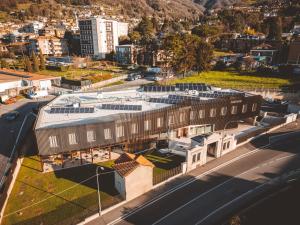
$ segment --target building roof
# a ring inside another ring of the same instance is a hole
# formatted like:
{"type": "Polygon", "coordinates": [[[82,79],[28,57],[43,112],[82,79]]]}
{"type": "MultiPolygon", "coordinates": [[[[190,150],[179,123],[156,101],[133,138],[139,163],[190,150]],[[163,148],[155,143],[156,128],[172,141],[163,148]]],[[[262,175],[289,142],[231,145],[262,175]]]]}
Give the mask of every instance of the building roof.
{"type": "Polygon", "coordinates": [[[123,153],[119,158],[115,160],[115,164],[113,167],[120,175],[124,177],[128,175],[133,171],[139,166],[148,166],[152,168],[155,167],[153,163],[146,159],[144,156],[140,155],[139,156],[134,154],[128,153],[123,153]]]}
{"type": "Polygon", "coordinates": [[[10,82],[20,80],[32,80],[30,81],[39,80],[45,80],[60,79],[57,77],[49,76],[32,73],[19,71],[8,69],[2,68],[4,69],[0,69],[0,83],[10,82]]]}
{"type": "MultiPolygon", "coordinates": [[[[174,106],[176,103],[171,101],[178,101],[170,98],[175,96],[184,97],[192,97],[191,95],[186,93],[186,91],[180,91],[176,90],[171,92],[147,92],[140,89],[133,89],[129,90],[110,92],[90,92],[61,95],[56,98],[41,109],[38,118],[35,129],[54,128],[84,125],[116,121],[121,120],[121,118],[151,111],[159,110],[174,106]],[[77,113],[65,111],[61,112],[60,111],[52,112],[57,108],[68,108],[74,110],[74,105],[80,106],[80,108],[92,108],[92,112],[88,113],[77,113]],[[104,107],[107,106],[117,106],[126,107],[122,109],[104,107]],[[139,110],[134,110],[127,108],[130,106],[135,106],[139,107],[139,110]],[[167,100],[165,101],[154,101],[156,100],[167,100]]],[[[196,95],[197,100],[210,100],[218,98],[217,96],[213,94],[215,90],[219,92],[234,92],[239,95],[242,92],[226,89],[227,90],[215,88],[216,89],[203,92],[201,97],[196,95]]]]}

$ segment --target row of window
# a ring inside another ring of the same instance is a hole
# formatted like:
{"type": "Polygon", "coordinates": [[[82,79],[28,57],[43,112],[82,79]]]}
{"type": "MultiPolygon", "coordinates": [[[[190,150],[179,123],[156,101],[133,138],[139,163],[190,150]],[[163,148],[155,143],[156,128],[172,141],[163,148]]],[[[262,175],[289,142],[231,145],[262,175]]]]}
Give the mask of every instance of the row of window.
{"type": "Polygon", "coordinates": [[[194,154],[192,159],[192,163],[194,163],[200,161],[201,157],[201,153],[196,153],[198,154],[194,154]]]}
{"type": "MultiPolygon", "coordinates": [[[[217,116],[217,108],[211,108],[209,112],[209,117],[211,117],[212,118],[217,116]]],[[[232,106],[230,111],[231,115],[236,115],[238,112],[238,106],[234,105],[235,106],[232,106]]],[[[228,112],[228,108],[225,106],[221,108],[220,115],[222,116],[226,116],[228,112]]],[[[199,117],[200,119],[204,119],[205,117],[205,110],[199,110],[199,117]]],[[[248,109],[248,105],[247,104],[243,104],[242,109],[242,113],[246,113],[248,109]]],[[[196,115],[196,113],[195,111],[191,111],[190,118],[192,120],[194,120],[196,115]]],[[[257,103],[254,103],[252,106],[252,112],[255,112],[257,108],[257,103]]]]}

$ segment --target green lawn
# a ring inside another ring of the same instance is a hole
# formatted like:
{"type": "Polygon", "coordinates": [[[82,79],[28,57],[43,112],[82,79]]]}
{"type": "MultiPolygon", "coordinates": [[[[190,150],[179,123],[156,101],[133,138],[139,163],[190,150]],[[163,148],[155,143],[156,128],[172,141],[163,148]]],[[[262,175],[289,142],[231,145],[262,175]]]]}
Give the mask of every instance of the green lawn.
{"type": "Polygon", "coordinates": [[[169,84],[180,83],[204,83],[212,85],[219,87],[228,88],[238,88],[242,89],[255,88],[278,88],[285,85],[289,85],[295,82],[299,82],[300,80],[299,78],[294,78],[294,80],[290,80],[289,78],[285,78],[268,76],[263,76],[252,74],[246,74],[240,73],[233,71],[223,71],[225,72],[217,71],[211,71],[207,72],[197,73],[191,76],[183,78],[175,79],[169,82],[169,84]]]}
{"type": "MultiPolygon", "coordinates": [[[[45,225],[50,224],[74,224],[79,222],[80,220],[97,212],[97,187],[95,173],[96,165],[89,165],[47,173],[40,173],[40,163],[37,157],[27,157],[24,160],[5,210],[3,224],[31,224],[41,224],[45,225]],[[67,189],[67,191],[62,191],[67,189]]],[[[108,207],[121,201],[116,190],[114,189],[113,178],[113,173],[108,173],[100,175],[101,202],[104,208],[108,207]]],[[[106,167],[106,171],[111,171],[112,161],[100,164],[106,167]]]]}
{"type": "Polygon", "coordinates": [[[64,77],[70,79],[80,80],[82,78],[88,79],[92,81],[92,83],[100,82],[101,81],[110,79],[117,76],[116,74],[105,70],[91,69],[70,69],[67,71],[63,71],[49,70],[45,70],[38,72],[40,74],[53,76],[57,76],[64,77]]]}

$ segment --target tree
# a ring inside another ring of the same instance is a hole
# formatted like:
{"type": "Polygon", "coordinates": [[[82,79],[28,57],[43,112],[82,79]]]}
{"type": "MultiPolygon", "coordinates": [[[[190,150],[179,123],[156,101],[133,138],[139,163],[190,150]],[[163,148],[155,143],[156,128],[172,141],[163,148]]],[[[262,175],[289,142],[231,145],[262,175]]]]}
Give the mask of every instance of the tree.
{"type": "Polygon", "coordinates": [[[142,38],[140,33],[138,31],[134,31],[129,34],[129,35],[131,42],[135,43],[135,44],[139,42],[141,39],[142,38]]]}
{"type": "Polygon", "coordinates": [[[267,22],[268,30],[268,39],[273,40],[281,40],[282,36],[282,21],[280,17],[271,17],[265,22],[267,22]]]}
{"type": "Polygon", "coordinates": [[[39,55],[40,65],[40,70],[45,70],[46,69],[45,60],[45,59],[41,51],[40,51],[39,55]]]}
{"type": "Polygon", "coordinates": [[[25,71],[30,72],[32,72],[33,71],[30,59],[28,58],[30,57],[25,56],[24,59],[24,65],[25,71]]]}
{"type": "Polygon", "coordinates": [[[9,66],[9,65],[6,60],[2,59],[1,58],[0,64],[1,68],[8,68],[9,66]]]}
{"type": "Polygon", "coordinates": [[[202,40],[198,42],[198,45],[196,49],[197,54],[196,55],[196,60],[197,70],[200,71],[205,71],[209,70],[211,65],[210,64],[211,61],[213,56],[213,50],[212,46],[208,43],[202,40]]]}
{"type": "Polygon", "coordinates": [[[146,44],[150,42],[154,36],[154,30],[152,21],[151,20],[150,21],[148,17],[144,16],[141,21],[138,25],[136,29],[141,35],[141,42],[142,40],[143,44],[146,44]]]}
{"type": "Polygon", "coordinates": [[[36,56],[35,52],[33,51],[31,56],[33,64],[33,72],[38,72],[39,70],[39,62],[37,57],[36,56]]]}
{"type": "Polygon", "coordinates": [[[185,75],[187,71],[195,69],[201,71],[210,69],[210,61],[212,57],[212,49],[211,45],[205,42],[195,35],[186,34],[182,35],[177,34],[175,35],[170,35],[165,38],[163,46],[167,54],[171,56],[169,64],[178,72],[182,73],[185,75]]]}
{"type": "Polygon", "coordinates": [[[192,34],[194,34],[202,38],[207,38],[215,35],[219,33],[219,32],[218,28],[214,26],[210,26],[205,24],[206,25],[201,25],[197,26],[192,29],[192,34]]]}

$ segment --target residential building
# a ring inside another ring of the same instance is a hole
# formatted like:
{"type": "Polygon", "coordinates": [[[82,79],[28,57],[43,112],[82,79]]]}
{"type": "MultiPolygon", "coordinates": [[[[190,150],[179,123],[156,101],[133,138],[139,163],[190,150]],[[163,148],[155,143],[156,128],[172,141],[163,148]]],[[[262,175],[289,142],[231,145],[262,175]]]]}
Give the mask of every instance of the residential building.
{"type": "Polygon", "coordinates": [[[137,64],[138,47],[137,47],[133,45],[118,45],[120,46],[116,46],[116,61],[121,64],[137,64]]]}
{"type": "Polygon", "coordinates": [[[68,48],[67,41],[64,39],[53,37],[47,37],[41,36],[39,37],[34,39],[30,39],[29,42],[30,42],[29,49],[30,52],[33,51],[37,53],[41,51],[43,55],[54,56],[58,56],[67,55],[68,53],[68,48]]]}
{"type": "Polygon", "coordinates": [[[17,95],[23,92],[24,93],[33,90],[33,89],[38,90],[51,90],[52,86],[52,85],[56,85],[60,83],[60,77],[45,76],[43,75],[35,74],[26,72],[22,72],[8,69],[0,69],[0,94],[1,96],[6,95],[12,97],[17,95]]]}
{"type": "Polygon", "coordinates": [[[234,121],[250,118],[256,118],[259,114],[262,100],[261,96],[254,95],[240,91],[216,88],[203,84],[178,84],[170,86],[146,86],[142,89],[114,92],[92,93],[78,93],[59,96],[41,109],[34,128],[38,149],[38,153],[43,163],[49,163],[49,159],[54,155],[67,160],[71,154],[88,154],[90,159],[96,156],[90,153],[99,149],[108,154],[112,152],[136,152],[152,148],[161,142],[167,142],[168,137],[185,138],[234,127],[234,121]]]}
{"type": "Polygon", "coordinates": [[[276,49],[271,45],[263,43],[263,44],[257,46],[251,49],[250,54],[257,60],[261,62],[265,62],[267,64],[273,64],[277,61],[278,51],[277,49],[276,49]]]}
{"type": "Polygon", "coordinates": [[[24,26],[20,29],[20,32],[29,33],[33,33],[38,34],[40,29],[42,29],[44,27],[44,23],[38,21],[34,21],[24,26]]]}
{"type": "Polygon", "coordinates": [[[103,19],[99,17],[92,17],[87,19],[83,19],[79,21],[80,37],[81,50],[81,54],[85,56],[87,55],[92,56],[98,58],[105,58],[106,54],[113,52],[111,51],[116,51],[116,48],[119,44],[118,37],[128,34],[128,23],[121,23],[117,21],[103,19]]]}
{"type": "Polygon", "coordinates": [[[123,153],[119,158],[115,160],[115,164],[113,167],[115,170],[115,187],[124,199],[128,200],[133,199],[138,196],[145,193],[151,189],[153,185],[153,172],[154,164],[141,155],[137,156],[138,155],[127,153],[123,153]]]}
{"type": "Polygon", "coordinates": [[[297,39],[291,42],[289,48],[288,59],[287,63],[290,64],[296,64],[300,65],[300,38],[297,39]]]}

